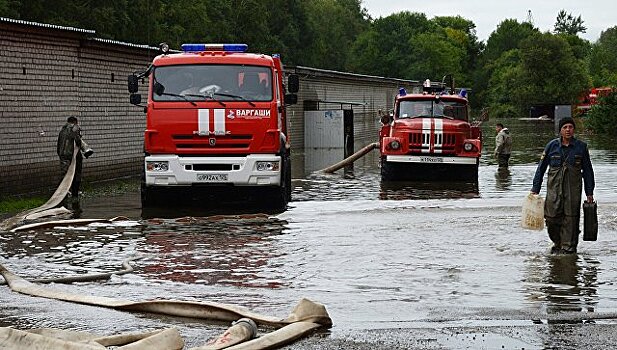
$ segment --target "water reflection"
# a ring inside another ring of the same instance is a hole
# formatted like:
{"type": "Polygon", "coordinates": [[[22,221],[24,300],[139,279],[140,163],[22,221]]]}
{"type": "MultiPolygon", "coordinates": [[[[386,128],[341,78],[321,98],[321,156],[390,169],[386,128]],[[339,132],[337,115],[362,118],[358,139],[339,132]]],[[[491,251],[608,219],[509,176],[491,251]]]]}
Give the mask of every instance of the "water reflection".
{"type": "Polygon", "coordinates": [[[510,169],[506,167],[498,167],[498,168],[495,174],[495,180],[496,180],[495,184],[496,189],[504,191],[509,189],[511,187],[512,183],[512,175],[510,169]]]}
{"type": "Polygon", "coordinates": [[[396,200],[419,199],[437,199],[460,198],[475,198],[479,197],[478,181],[464,182],[419,182],[415,181],[403,182],[389,182],[381,181],[380,188],[379,198],[383,200],[396,200]]]}
{"type": "Polygon", "coordinates": [[[564,312],[594,312],[598,303],[597,289],[598,285],[598,273],[599,260],[587,257],[583,258],[578,255],[547,255],[540,260],[532,262],[528,267],[528,276],[525,282],[530,282],[538,288],[529,287],[527,298],[535,304],[539,303],[548,315],[564,312]]]}
{"type": "Polygon", "coordinates": [[[261,205],[255,201],[249,202],[230,202],[220,201],[215,207],[211,206],[203,206],[198,203],[194,203],[190,205],[181,205],[177,204],[173,205],[165,205],[141,207],[141,218],[146,219],[164,218],[169,219],[184,217],[203,217],[221,215],[233,215],[252,214],[257,213],[274,215],[279,213],[283,210],[273,208],[267,205],[261,205]]]}
{"type": "Polygon", "coordinates": [[[282,234],[286,222],[263,214],[256,215],[235,215],[213,216],[206,218],[188,217],[172,220],[154,219],[148,220],[145,226],[145,240],[139,250],[153,257],[144,268],[144,273],[152,278],[177,282],[214,285],[229,285],[243,287],[278,288],[285,285],[283,280],[265,272],[271,259],[280,255],[272,244],[271,236],[282,234]]]}

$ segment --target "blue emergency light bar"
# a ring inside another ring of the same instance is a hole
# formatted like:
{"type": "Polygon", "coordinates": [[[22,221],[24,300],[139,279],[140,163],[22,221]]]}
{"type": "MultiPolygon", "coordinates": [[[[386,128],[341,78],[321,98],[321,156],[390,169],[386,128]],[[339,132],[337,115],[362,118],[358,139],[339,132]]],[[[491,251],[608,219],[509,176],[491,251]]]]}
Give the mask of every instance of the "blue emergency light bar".
{"type": "Polygon", "coordinates": [[[245,52],[248,48],[248,44],[182,44],[181,47],[184,52],[194,52],[213,51],[236,52],[245,52]]]}

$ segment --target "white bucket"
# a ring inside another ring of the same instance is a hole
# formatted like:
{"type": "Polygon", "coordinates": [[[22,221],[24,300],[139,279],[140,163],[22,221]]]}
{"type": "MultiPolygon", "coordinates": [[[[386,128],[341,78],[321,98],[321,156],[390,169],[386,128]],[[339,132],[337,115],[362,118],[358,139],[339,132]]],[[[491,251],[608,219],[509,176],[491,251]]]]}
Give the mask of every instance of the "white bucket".
{"type": "Polygon", "coordinates": [[[535,230],[544,230],[544,199],[539,195],[529,193],[525,198],[523,202],[522,209],[522,219],[521,224],[524,229],[535,230]]]}

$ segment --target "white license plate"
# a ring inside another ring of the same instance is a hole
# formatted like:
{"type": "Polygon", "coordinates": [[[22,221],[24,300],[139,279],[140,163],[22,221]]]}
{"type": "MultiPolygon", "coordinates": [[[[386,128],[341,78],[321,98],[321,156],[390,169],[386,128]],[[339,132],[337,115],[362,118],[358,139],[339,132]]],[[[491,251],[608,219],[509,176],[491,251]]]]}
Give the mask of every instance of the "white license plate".
{"type": "Polygon", "coordinates": [[[441,157],[420,157],[420,162],[425,163],[443,163],[444,161],[445,160],[441,157]]]}
{"type": "Polygon", "coordinates": [[[204,182],[227,182],[228,180],[228,174],[197,174],[197,181],[204,182]]]}

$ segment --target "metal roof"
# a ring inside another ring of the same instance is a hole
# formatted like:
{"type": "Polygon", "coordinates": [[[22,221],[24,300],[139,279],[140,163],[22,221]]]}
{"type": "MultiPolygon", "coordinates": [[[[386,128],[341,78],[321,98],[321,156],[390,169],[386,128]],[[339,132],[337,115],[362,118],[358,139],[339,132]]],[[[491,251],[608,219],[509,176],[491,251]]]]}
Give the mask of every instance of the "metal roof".
{"type": "Polygon", "coordinates": [[[119,41],[109,39],[95,38],[90,38],[90,40],[103,43],[117,45],[129,47],[133,48],[137,48],[154,50],[158,51],[160,47],[155,47],[144,44],[136,44],[119,41]]]}
{"type": "Polygon", "coordinates": [[[3,17],[0,17],[0,23],[11,23],[20,25],[36,27],[48,29],[60,30],[72,32],[85,34],[88,40],[107,44],[123,46],[127,47],[159,51],[159,48],[151,46],[144,44],[136,44],[107,39],[93,37],[97,32],[94,30],[48,24],[29,21],[15,19],[3,17]]]}
{"type": "Polygon", "coordinates": [[[54,29],[74,32],[88,34],[95,34],[94,30],[85,29],[72,27],[62,26],[57,25],[40,23],[36,22],[21,20],[13,19],[4,17],[0,17],[0,22],[12,23],[17,24],[30,26],[44,28],[54,29]]]}

